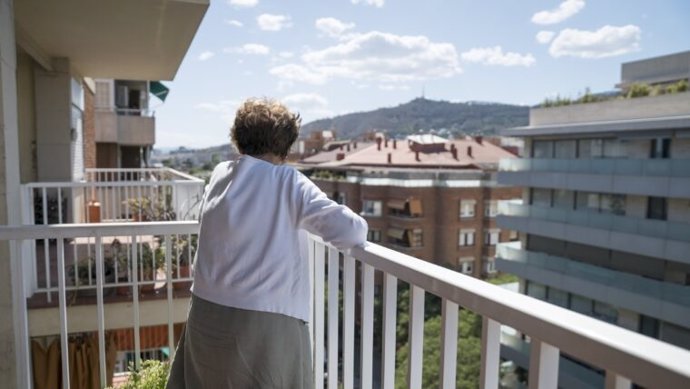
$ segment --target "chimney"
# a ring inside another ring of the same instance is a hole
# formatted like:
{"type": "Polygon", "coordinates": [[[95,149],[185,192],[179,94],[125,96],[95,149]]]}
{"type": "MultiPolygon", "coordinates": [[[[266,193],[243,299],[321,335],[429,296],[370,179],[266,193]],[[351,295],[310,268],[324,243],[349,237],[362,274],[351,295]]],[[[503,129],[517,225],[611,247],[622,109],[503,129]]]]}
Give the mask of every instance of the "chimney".
{"type": "Polygon", "coordinates": [[[453,145],[451,148],[451,152],[453,159],[458,160],[458,150],[453,145]]]}
{"type": "Polygon", "coordinates": [[[393,149],[397,149],[397,140],[395,139],[393,139],[393,149]]]}
{"type": "Polygon", "coordinates": [[[419,151],[415,151],[415,159],[418,163],[419,162],[421,161],[419,155],[419,151]]]}
{"type": "Polygon", "coordinates": [[[347,145],[347,148],[346,148],[349,153],[351,149],[349,142],[347,145]]]}
{"type": "Polygon", "coordinates": [[[385,139],[385,143],[384,147],[387,148],[388,146],[388,138],[385,139]]]}
{"type": "Polygon", "coordinates": [[[388,164],[392,164],[392,153],[389,152],[387,156],[387,160],[388,164]]]}
{"type": "Polygon", "coordinates": [[[343,153],[337,153],[336,156],[336,160],[339,161],[344,159],[345,158],[345,154],[343,153]]]}
{"type": "Polygon", "coordinates": [[[467,154],[471,159],[472,157],[472,146],[468,146],[467,149],[467,154]]]}
{"type": "Polygon", "coordinates": [[[481,136],[476,136],[475,139],[476,142],[481,145],[483,144],[483,137],[481,136]]]}
{"type": "Polygon", "coordinates": [[[379,151],[381,150],[381,146],[382,140],[379,136],[377,139],[376,137],[377,149],[379,151]]]}

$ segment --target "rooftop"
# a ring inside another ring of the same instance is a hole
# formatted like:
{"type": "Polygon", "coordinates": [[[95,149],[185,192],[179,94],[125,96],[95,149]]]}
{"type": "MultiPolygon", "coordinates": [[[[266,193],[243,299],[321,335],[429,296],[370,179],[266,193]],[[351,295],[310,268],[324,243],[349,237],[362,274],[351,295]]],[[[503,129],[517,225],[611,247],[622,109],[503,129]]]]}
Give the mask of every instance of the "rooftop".
{"type": "Polygon", "coordinates": [[[516,156],[503,148],[481,138],[468,138],[457,140],[449,140],[431,134],[410,136],[405,140],[394,140],[390,139],[376,143],[352,144],[348,147],[320,153],[305,159],[301,163],[315,165],[321,167],[345,167],[368,166],[399,168],[413,168],[482,169],[491,168],[504,158],[515,158],[516,156]],[[423,146],[434,145],[441,145],[431,151],[424,148],[418,148],[419,145],[423,146]]]}

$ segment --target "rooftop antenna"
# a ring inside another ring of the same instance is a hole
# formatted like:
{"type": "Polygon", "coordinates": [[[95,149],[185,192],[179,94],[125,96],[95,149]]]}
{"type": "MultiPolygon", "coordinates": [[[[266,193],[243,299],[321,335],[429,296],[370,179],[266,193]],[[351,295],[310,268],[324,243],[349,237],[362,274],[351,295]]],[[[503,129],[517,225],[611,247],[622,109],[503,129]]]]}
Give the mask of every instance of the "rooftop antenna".
{"type": "Polygon", "coordinates": [[[421,99],[425,99],[425,85],[423,85],[422,88],[421,99]]]}

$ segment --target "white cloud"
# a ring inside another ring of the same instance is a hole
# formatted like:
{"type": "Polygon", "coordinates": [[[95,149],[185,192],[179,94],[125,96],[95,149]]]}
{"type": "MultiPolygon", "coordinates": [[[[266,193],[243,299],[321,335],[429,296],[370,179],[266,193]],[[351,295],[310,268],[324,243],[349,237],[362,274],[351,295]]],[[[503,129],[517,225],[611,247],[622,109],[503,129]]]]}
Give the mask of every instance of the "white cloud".
{"type": "Polygon", "coordinates": [[[581,11],[585,6],[585,0],[565,0],[560,4],[558,8],[550,10],[546,10],[535,13],[532,17],[532,22],[536,24],[546,25],[559,23],[571,17],[581,11]]]}
{"type": "Polygon", "coordinates": [[[235,113],[241,102],[237,100],[222,100],[216,103],[208,102],[204,102],[198,103],[195,107],[196,109],[214,114],[218,114],[225,122],[231,123],[234,119],[235,113]]]}
{"type": "Polygon", "coordinates": [[[254,7],[258,4],[258,0],[228,0],[228,3],[238,8],[249,8],[254,7]]]}
{"type": "Polygon", "coordinates": [[[487,65],[514,66],[523,66],[528,67],[534,64],[536,61],[532,54],[522,54],[511,52],[503,52],[501,46],[494,46],[496,47],[474,48],[461,54],[462,59],[468,62],[479,63],[487,65]]]}
{"type": "Polygon", "coordinates": [[[632,25],[628,25],[619,27],[607,25],[595,31],[571,29],[563,29],[552,42],[549,49],[550,54],[554,57],[570,56],[584,58],[600,58],[620,55],[636,51],[640,49],[641,30],[638,26],[632,25]]]}
{"type": "Polygon", "coordinates": [[[205,61],[215,56],[215,53],[211,51],[204,51],[198,56],[198,60],[201,61],[205,61]]]}
{"type": "Polygon", "coordinates": [[[239,47],[227,48],[224,49],[224,52],[229,53],[233,53],[255,55],[268,55],[270,52],[270,47],[260,44],[253,43],[249,43],[243,45],[239,47]]]}
{"type": "Polygon", "coordinates": [[[289,51],[282,51],[279,53],[279,57],[284,59],[288,59],[294,57],[294,53],[289,51]]]}
{"type": "Polygon", "coordinates": [[[546,44],[552,41],[553,37],[555,36],[555,32],[551,31],[539,31],[536,35],[536,39],[538,43],[542,44],[546,44]]]}
{"type": "Polygon", "coordinates": [[[322,96],[316,93],[297,93],[285,96],[280,100],[292,110],[297,111],[302,116],[303,120],[312,120],[324,117],[333,116],[334,112],[327,108],[328,104],[328,100],[322,96]]]}
{"type": "Polygon", "coordinates": [[[303,63],[297,64],[293,63],[271,69],[270,73],[284,79],[314,83],[322,83],[333,78],[343,78],[353,80],[371,80],[384,83],[390,83],[451,77],[461,72],[456,49],[452,44],[432,42],[426,36],[403,36],[387,33],[373,31],[363,34],[351,34],[345,37],[337,44],[321,50],[308,50],[301,58],[303,63]]]}
{"type": "Polygon", "coordinates": [[[403,91],[410,90],[410,86],[408,85],[398,85],[384,84],[380,84],[382,85],[378,85],[378,89],[386,91],[403,91]]]}
{"type": "Polygon", "coordinates": [[[334,18],[330,17],[320,18],[315,21],[315,26],[318,30],[327,35],[333,37],[338,37],[344,32],[355,27],[355,23],[346,23],[334,18]]]}
{"type": "Polygon", "coordinates": [[[243,27],[243,23],[237,20],[226,20],[226,23],[229,25],[240,28],[243,27]]]}
{"type": "Polygon", "coordinates": [[[260,29],[266,31],[279,31],[285,28],[288,28],[292,26],[291,17],[286,15],[262,14],[257,17],[257,23],[260,29]]]}
{"type": "Polygon", "coordinates": [[[379,8],[383,7],[385,0],[351,0],[352,4],[357,4],[361,3],[375,6],[379,8]]]}
{"type": "Polygon", "coordinates": [[[328,100],[322,96],[316,93],[297,93],[286,96],[281,99],[284,104],[292,106],[309,107],[319,106],[322,107],[328,105],[328,100]]]}
{"type": "Polygon", "coordinates": [[[304,66],[296,64],[286,64],[271,68],[269,71],[270,74],[278,77],[287,81],[304,82],[312,84],[323,84],[327,81],[327,76],[321,72],[312,70],[304,66]]]}

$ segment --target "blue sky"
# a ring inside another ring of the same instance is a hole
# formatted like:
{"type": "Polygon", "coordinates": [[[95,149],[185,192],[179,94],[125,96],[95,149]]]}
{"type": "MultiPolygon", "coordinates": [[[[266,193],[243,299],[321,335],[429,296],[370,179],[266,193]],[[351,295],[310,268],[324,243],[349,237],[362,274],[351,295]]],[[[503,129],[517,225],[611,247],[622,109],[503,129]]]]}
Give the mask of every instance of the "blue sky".
{"type": "Polygon", "coordinates": [[[454,101],[478,100],[531,105],[556,94],[575,97],[587,87],[594,91],[609,91],[619,79],[620,63],[643,58],[690,50],[690,1],[684,0],[415,0],[326,0],[322,1],[272,0],[213,0],[174,81],[166,83],[172,90],[165,104],[155,106],[157,121],[157,147],[205,147],[227,142],[229,127],[238,104],[250,96],[267,96],[280,99],[303,116],[305,123],[319,118],[401,104],[421,95],[423,90],[427,98],[454,101]]]}

